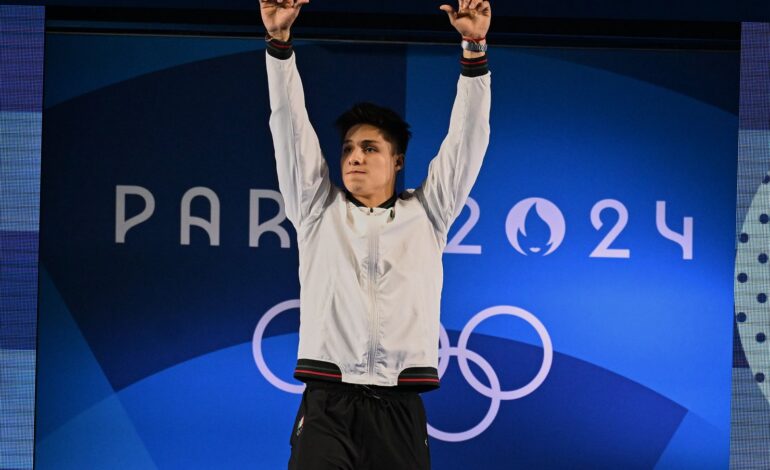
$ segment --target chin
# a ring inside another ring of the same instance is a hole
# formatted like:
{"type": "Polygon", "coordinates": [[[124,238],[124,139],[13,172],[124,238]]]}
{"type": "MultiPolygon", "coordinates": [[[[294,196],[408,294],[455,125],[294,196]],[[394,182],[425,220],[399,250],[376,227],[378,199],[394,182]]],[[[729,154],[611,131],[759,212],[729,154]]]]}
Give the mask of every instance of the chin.
{"type": "Polygon", "coordinates": [[[358,184],[353,184],[345,183],[345,189],[347,189],[351,194],[352,192],[355,196],[356,193],[361,193],[364,188],[362,185],[358,184]]]}

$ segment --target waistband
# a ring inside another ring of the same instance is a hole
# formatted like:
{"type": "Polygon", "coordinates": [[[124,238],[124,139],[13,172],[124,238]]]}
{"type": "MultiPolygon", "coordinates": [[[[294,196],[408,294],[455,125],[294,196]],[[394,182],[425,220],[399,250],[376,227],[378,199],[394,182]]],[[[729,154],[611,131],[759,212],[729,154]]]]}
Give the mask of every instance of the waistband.
{"type": "Polygon", "coordinates": [[[372,398],[401,399],[411,399],[418,396],[418,392],[412,388],[398,387],[399,386],[389,387],[373,385],[355,384],[340,382],[333,382],[314,380],[310,379],[305,382],[308,390],[323,390],[336,393],[347,394],[361,394],[372,398]]]}
{"type": "MultiPolygon", "coordinates": [[[[398,377],[398,383],[396,387],[379,387],[383,390],[396,389],[412,392],[424,392],[434,390],[440,387],[440,382],[437,369],[432,367],[410,367],[401,371],[398,377]]],[[[311,381],[321,381],[329,383],[338,383],[345,384],[342,380],[342,374],[339,367],[333,363],[323,361],[299,358],[294,372],[294,377],[299,380],[308,383],[311,381]]],[[[373,385],[366,385],[371,388],[378,387],[373,385]]]]}

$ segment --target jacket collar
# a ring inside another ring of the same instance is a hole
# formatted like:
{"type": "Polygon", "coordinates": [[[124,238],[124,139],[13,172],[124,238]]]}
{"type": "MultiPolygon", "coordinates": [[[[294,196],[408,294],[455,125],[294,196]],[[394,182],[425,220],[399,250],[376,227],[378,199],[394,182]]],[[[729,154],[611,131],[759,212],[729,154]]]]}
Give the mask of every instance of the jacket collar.
{"type": "MultiPolygon", "coordinates": [[[[390,208],[394,206],[397,199],[397,195],[394,191],[394,194],[387,200],[378,206],[380,208],[390,208]]],[[[366,205],[358,200],[347,190],[345,190],[346,197],[350,201],[355,205],[359,207],[366,207],[366,205]]]]}

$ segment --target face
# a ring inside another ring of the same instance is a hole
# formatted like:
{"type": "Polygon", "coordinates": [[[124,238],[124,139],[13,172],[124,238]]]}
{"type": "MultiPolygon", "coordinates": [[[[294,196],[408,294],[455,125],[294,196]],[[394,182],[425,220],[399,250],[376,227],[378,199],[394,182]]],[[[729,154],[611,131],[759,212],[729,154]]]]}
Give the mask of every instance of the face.
{"type": "Polygon", "coordinates": [[[346,135],[342,145],[341,167],[343,182],[348,191],[363,202],[384,201],[391,197],[395,187],[396,173],[403,167],[403,155],[395,155],[391,145],[377,127],[367,124],[359,124],[350,128],[346,135]]]}

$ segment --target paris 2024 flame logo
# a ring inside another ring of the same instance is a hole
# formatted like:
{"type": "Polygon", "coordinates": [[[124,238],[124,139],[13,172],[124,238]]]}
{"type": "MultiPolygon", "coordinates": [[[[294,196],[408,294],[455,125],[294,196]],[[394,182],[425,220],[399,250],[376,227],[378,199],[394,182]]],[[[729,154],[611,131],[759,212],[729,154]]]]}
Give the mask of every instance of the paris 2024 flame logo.
{"type": "Polygon", "coordinates": [[[526,256],[531,253],[540,254],[546,256],[554,252],[560,245],[564,239],[566,228],[565,220],[561,211],[555,204],[544,198],[533,197],[522,200],[511,209],[506,220],[506,234],[513,247],[520,253],[526,256]],[[526,228],[528,218],[531,222],[535,213],[551,232],[545,247],[533,245],[522,247],[522,238],[526,239],[527,235],[526,228]],[[534,214],[530,216],[533,206],[535,210],[534,214]]]}

